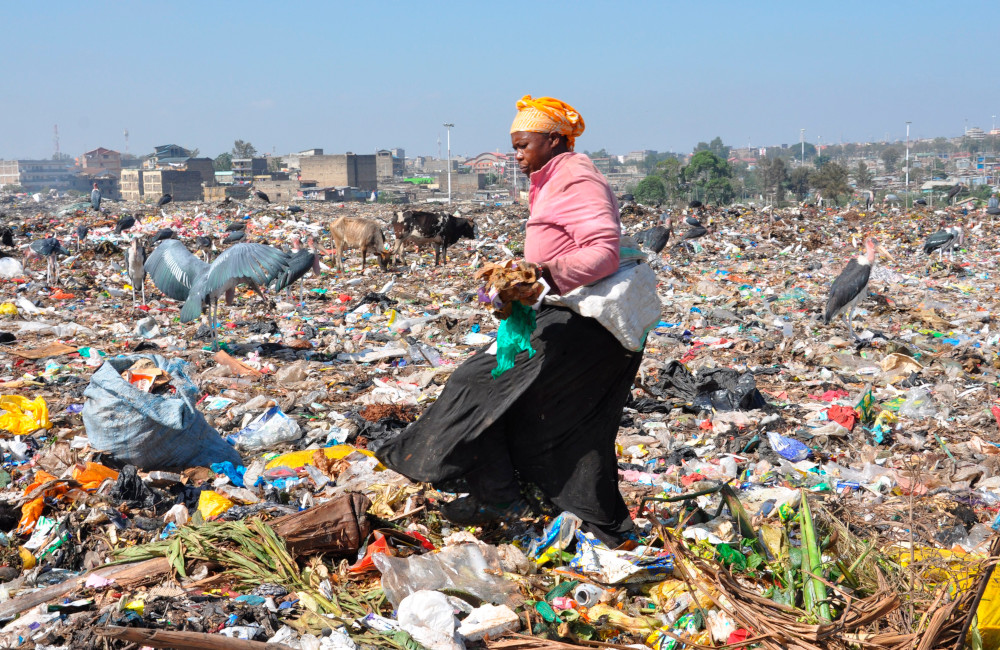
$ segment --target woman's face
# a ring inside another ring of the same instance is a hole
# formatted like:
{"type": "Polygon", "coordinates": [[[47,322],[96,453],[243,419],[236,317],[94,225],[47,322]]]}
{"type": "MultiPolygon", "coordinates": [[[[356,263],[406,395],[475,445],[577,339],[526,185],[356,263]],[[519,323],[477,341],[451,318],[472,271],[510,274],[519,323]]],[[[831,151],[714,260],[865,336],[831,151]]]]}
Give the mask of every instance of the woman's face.
{"type": "Polygon", "coordinates": [[[565,151],[564,138],[556,134],[551,134],[519,131],[511,134],[512,146],[515,152],[515,158],[522,173],[529,175],[540,169],[557,154],[565,151]]]}

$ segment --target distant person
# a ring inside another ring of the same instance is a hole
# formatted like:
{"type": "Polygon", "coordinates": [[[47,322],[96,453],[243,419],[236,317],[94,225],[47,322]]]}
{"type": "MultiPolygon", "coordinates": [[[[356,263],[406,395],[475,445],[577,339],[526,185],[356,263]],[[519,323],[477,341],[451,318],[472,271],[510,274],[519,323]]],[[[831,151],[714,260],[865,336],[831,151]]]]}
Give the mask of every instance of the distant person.
{"type": "Polygon", "coordinates": [[[816,206],[821,209],[822,209],[823,205],[823,198],[821,194],[817,192],[817,197],[816,206]]]}
{"type": "Polygon", "coordinates": [[[102,195],[98,187],[97,183],[93,183],[93,188],[91,194],[91,204],[94,211],[100,211],[100,207],[102,195]]]}
{"type": "Polygon", "coordinates": [[[875,194],[873,190],[869,190],[866,195],[866,211],[870,211],[874,208],[875,202],[875,194]]]}
{"type": "Polygon", "coordinates": [[[995,193],[993,193],[988,201],[987,209],[996,209],[1000,208],[1000,199],[998,199],[998,195],[995,193]]]}

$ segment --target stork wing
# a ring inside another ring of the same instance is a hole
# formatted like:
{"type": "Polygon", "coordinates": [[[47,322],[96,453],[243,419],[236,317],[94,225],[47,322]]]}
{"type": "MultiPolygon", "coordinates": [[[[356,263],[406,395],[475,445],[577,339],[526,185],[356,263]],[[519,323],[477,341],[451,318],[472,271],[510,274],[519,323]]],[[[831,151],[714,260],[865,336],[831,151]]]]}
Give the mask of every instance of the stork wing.
{"type": "Polygon", "coordinates": [[[701,227],[702,225],[700,221],[696,218],[691,216],[685,217],[685,222],[689,225],[693,227],[701,227]]]}
{"type": "Polygon", "coordinates": [[[164,241],[157,246],[149,257],[145,264],[146,270],[156,287],[168,297],[176,300],[187,301],[191,289],[198,277],[205,274],[209,267],[206,263],[196,257],[178,240],[169,239],[164,241]]]}
{"type": "Polygon", "coordinates": [[[924,249],[925,254],[929,254],[951,241],[955,236],[955,234],[947,230],[941,230],[931,235],[925,240],[924,249]]]}
{"type": "Polygon", "coordinates": [[[290,256],[288,264],[288,270],[279,275],[274,281],[274,291],[281,291],[303,277],[313,266],[315,258],[315,254],[307,250],[300,250],[290,256]]]}
{"type": "Polygon", "coordinates": [[[871,266],[867,264],[859,264],[857,259],[852,259],[832,284],[829,297],[825,311],[825,318],[827,322],[864,290],[869,280],[871,272],[871,266]]]}
{"type": "Polygon", "coordinates": [[[232,285],[232,281],[250,281],[263,288],[289,269],[289,255],[276,248],[262,244],[244,243],[235,245],[223,252],[210,266],[207,276],[206,293],[214,294],[232,285]]]}
{"type": "Polygon", "coordinates": [[[208,272],[199,275],[190,290],[180,313],[180,322],[185,323],[196,319],[201,315],[203,304],[208,293],[205,288],[208,280],[208,272]]]}

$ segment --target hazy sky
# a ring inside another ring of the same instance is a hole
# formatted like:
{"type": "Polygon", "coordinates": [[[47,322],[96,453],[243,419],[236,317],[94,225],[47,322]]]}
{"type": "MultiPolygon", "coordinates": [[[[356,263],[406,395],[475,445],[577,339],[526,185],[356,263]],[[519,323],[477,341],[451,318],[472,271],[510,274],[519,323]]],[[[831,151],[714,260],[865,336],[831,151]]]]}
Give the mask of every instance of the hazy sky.
{"type": "Polygon", "coordinates": [[[1000,108],[995,49],[1000,5],[995,1],[660,2],[380,2],[186,1],[151,2],[7,1],[0,2],[4,61],[0,78],[0,158],[49,157],[53,152],[53,125],[58,124],[61,150],[72,155],[100,146],[124,151],[124,129],[130,131],[129,152],[143,154],[160,144],[176,143],[215,157],[240,137],[265,152],[285,153],[318,146],[333,154],[403,146],[408,156],[437,154],[437,139],[446,140],[442,122],[453,122],[452,152],[463,155],[511,148],[508,134],[516,100],[524,94],[556,96],[575,106],[587,122],[576,148],[624,153],[636,149],[685,151],[717,135],[732,146],[794,143],[803,127],[810,143],[902,138],[909,119],[913,137],[961,134],[965,124],[989,129],[1000,108]]]}

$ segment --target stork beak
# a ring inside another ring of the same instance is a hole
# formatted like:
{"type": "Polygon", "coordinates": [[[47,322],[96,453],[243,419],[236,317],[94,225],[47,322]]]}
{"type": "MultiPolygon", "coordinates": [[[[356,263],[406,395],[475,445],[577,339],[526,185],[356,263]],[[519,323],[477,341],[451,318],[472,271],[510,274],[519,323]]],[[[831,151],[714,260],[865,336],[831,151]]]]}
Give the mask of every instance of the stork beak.
{"type": "Polygon", "coordinates": [[[893,262],[895,261],[893,256],[880,244],[876,246],[876,252],[889,260],[893,262]]]}

